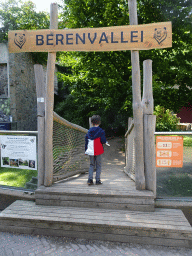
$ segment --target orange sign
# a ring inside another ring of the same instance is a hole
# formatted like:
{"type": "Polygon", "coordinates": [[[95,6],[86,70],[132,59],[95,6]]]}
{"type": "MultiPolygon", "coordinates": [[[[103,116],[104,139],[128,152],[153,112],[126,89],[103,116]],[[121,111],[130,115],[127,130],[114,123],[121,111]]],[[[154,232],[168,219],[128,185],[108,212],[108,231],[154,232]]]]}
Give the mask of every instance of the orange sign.
{"type": "Polygon", "coordinates": [[[156,167],[182,167],[183,165],[183,137],[181,136],[157,136],[156,139],[156,167]]]}

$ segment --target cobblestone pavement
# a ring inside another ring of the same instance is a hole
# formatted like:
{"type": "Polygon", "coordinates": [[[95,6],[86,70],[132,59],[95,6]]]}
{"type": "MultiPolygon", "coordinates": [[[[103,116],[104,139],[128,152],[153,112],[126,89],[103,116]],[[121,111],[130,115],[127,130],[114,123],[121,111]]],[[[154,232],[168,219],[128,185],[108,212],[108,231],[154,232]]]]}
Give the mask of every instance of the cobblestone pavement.
{"type": "Polygon", "coordinates": [[[90,241],[82,239],[72,239],[64,237],[38,236],[15,234],[4,232],[0,232],[0,256],[62,256],[77,256],[75,255],[84,256],[88,255],[95,256],[109,256],[107,255],[115,256],[120,255],[143,256],[192,256],[192,249],[177,248],[158,246],[132,244],[111,242],[97,241],[90,241]]]}

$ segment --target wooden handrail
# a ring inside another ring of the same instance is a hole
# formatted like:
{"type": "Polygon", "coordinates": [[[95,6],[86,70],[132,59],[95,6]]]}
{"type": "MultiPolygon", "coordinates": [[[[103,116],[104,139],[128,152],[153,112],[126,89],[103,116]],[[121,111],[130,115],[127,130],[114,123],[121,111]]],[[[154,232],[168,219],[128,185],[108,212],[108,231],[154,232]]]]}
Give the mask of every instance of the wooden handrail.
{"type": "Polygon", "coordinates": [[[54,112],[53,113],[53,121],[55,121],[70,128],[86,133],[88,132],[88,130],[78,125],[72,123],[59,116],[59,115],[54,112]]]}
{"type": "Polygon", "coordinates": [[[128,129],[125,135],[125,138],[130,134],[134,126],[134,120],[128,129]]]}

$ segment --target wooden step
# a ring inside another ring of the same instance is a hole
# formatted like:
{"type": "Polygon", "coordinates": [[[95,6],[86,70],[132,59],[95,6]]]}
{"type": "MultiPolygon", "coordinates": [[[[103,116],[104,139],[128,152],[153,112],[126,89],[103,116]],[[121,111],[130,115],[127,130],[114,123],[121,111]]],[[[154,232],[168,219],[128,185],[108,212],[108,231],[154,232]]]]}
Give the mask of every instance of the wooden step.
{"type": "Polygon", "coordinates": [[[159,245],[192,248],[192,228],[185,217],[181,210],[171,209],[157,209],[153,212],[143,212],[119,210],[69,207],[50,206],[36,205],[35,202],[18,200],[0,213],[0,232],[16,232],[25,234],[42,235],[60,236],[80,238],[95,240],[113,241],[120,242],[136,243],[154,245],[159,245]]]}
{"type": "Polygon", "coordinates": [[[147,211],[149,212],[154,211],[154,197],[152,191],[136,191],[130,190],[118,189],[110,190],[112,189],[107,189],[101,186],[95,186],[94,188],[89,186],[83,187],[79,186],[75,188],[73,187],[68,187],[67,185],[62,187],[55,186],[49,187],[41,187],[35,191],[36,204],[41,205],[63,206],[70,207],[83,207],[90,208],[113,209],[123,210],[140,211],[147,211]]]}

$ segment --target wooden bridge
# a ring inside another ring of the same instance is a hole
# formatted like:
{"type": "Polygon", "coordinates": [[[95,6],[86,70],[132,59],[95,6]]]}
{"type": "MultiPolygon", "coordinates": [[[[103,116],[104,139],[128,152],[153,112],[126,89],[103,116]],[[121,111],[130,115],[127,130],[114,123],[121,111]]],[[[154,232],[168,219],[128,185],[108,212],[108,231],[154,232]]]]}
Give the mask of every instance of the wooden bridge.
{"type": "Polygon", "coordinates": [[[72,177],[54,184],[50,187],[41,186],[35,192],[35,202],[18,200],[3,211],[0,215],[0,231],[11,232],[17,232],[27,234],[35,234],[74,237],[111,241],[126,242],[157,245],[184,247],[192,248],[192,228],[185,217],[181,210],[169,209],[155,209],[154,205],[154,197],[152,192],[147,190],[139,191],[135,189],[135,183],[123,172],[124,162],[124,154],[117,149],[120,147],[120,140],[110,140],[111,147],[105,149],[105,154],[103,155],[102,176],[103,185],[99,185],[87,186],[87,180],[88,174],[83,174],[72,177]]]}

